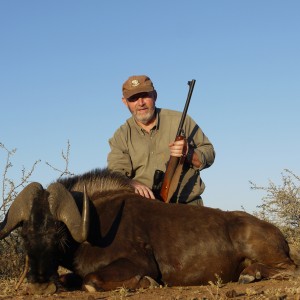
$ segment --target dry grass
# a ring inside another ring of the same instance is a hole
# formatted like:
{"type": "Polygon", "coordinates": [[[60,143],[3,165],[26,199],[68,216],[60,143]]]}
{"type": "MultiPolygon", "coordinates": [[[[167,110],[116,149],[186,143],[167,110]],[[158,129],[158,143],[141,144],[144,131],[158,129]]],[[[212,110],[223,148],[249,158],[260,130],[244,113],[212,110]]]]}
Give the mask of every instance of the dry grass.
{"type": "Polygon", "coordinates": [[[5,239],[0,241],[0,278],[5,277],[13,278],[17,278],[23,269],[24,268],[25,256],[22,240],[18,230],[5,239]]]}
{"type": "Polygon", "coordinates": [[[158,287],[150,289],[140,289],[136,291],[132,291],[122,288],[117,289],[109,292],[100,292],[90,293],[79,291],[68,292],[63,290],[53,295],[38,295],[30,296],[26,294],[26,283],[24,283],[18,291],[14,291],[13,287],[17,282],[14,280],[4,280],[0,282],[0,299],[28,300],[31,299],[43,299],[52,300],[56,299],[97,300],[103,299],[112,300],[155,300],[159,299],[166,300],[203,300],[207,299],[216,300],[224,300],[233,299],[237,300],[258,299],[278,300],[285,299],[300,299],[300,278],[286,280],[268,280],[245,285],[236,283],[220,284],[222,285],[210,283],[208,286],[178,287],[158,287]]]}

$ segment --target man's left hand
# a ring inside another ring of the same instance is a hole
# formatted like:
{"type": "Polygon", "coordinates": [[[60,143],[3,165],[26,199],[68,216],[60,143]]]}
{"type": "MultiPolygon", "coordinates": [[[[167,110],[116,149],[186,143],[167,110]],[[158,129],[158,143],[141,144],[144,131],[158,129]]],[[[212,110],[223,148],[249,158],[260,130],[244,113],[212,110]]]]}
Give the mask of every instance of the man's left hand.
{"type": "Polygon", "coordinates": [[[179,157],[186,156],[188,152],[188,144],[186,139],[184,138],[185,139],[175,141],[169,144],[170,154],[172,156],[179,157]]]}

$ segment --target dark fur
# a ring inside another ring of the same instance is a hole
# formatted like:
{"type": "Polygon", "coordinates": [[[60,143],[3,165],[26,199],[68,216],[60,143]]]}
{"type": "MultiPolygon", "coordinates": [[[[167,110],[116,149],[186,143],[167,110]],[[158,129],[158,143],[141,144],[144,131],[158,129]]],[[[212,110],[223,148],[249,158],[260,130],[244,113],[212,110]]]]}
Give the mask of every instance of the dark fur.
{"type": "Polygon", "coordinates": [[[88,290],[108,290],[123,286],[130,288],[148,287],[151,281],[147,276],[162,284],[183,286],[206,284],[210,281],[216,281],[216,274],[225,282],[233,281],[250,282],[259,278],[269,278],[282,272],[292,273],[297,268],[289,255],[289,247],[280,231],[274,226],[244,212],[227,212],[206,207],[197,207],[180,204],[166,204],[156,200],[147,199],[133,193],[125,177],[103,170],[97,170],[88,174],[60,180],[72,193],[80,209],[82,200],[81,187],[85,184],[93,188],[90,204],[91,219],[89,236],[86,242],[79,244],[74,241],[67,230],[59,230],[63,223],[57,224],[47,209],[47,205],[37,203],[46,202],[43,194],[34,205],[30,224],[23,224],[23,235],[30,258],[32,271],[31,277],[34,282],[51,281],[56,275],[56,266],[61,265],[73,271],[73,275],[63,277],[63,283],[74,283],[74,278],[88,290]],[[114,181],[113,188],[108,187],[110,180],[114,181]],[[61,244],[67,244],[63,248],[61,244]],[[115,183],[120,181],[120,185],[115,183]]]}
{"type": "Polygon", "coordinates": [[[56,259],[60,249],[62,250],[61,243],[63,243],[65,235],[65,229],[64,224],[55,220],[49,210],[48,198],[49,194],[45,191],[40,194],[38,198],[34,199],[29,221],[23,222],[21,234],[23,238],[25,248],[26,248],[30,263],[30,271],[28,275],[29,282],[36,282],[40,283],[57,279],[57,269],[60,262],[56,259]]]}
{"type": "Polygon", "coordinates": [[[83,185],[85,185],[89,196],[91,198],[95,192],[100,192],[119,190],[134,191],[133,187],[129,183],[129,179],[120,173],[116,172],[109,171],[107,168],[101,169],[98,168],[85,173],[81,175],[77,175],[59,179],[60,180],[56,180],[61,183],[70,191],[78,191],[83,192],[83,185]]]}

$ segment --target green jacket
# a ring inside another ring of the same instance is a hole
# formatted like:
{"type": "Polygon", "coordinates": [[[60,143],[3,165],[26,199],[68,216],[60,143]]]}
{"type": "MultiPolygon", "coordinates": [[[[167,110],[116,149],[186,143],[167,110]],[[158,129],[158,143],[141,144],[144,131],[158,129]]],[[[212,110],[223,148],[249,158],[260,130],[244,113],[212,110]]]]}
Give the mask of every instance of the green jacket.
{"type": "MultiPolygon", "coordinates": [[[[111,150],[108,156],[108,168],[112,170],[121,172],[130,178],[138,181],[152,188],[154,174],[157,169],[165,172],[167,163],[169,159],[170,155],[168,144],[175,140],[182,113],[172,110],[156,108],[157,116],[156,124],[149,133],[138,126],[133,117],[130,117],[114,134],[109,140],[111,150]]],[[[189,147],[193,147],[198,156],[201,163],[201,168],[199,169],[187,164],[184,166],[180,182],[180,186],[172,200],[177,202],[186,203],[199,199],[205,188],[204,182],[200,179],[200,170],[207,168],[213,164],[215,157],[215,152],[212,144],[192,118],[187,115],[184,124],[184,132],[189,144],[189,147]]]]}

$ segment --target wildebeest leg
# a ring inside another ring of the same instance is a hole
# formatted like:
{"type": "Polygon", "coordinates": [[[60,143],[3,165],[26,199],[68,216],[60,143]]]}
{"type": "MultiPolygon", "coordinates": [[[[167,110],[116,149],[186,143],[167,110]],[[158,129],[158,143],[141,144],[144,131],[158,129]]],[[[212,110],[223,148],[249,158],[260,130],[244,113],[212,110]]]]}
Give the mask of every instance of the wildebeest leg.
{"type": "Polygon", "coordinates": [[[279,268],[272,267],[261,263],[253,263],[242,271],[239,278],[239,283],[249,283],[255,281],[255,280],[268,279],[276,277],[281,277],[281,279],[285,277],[287,275],[291,275],[295,269],[296,268],[292,265],[290,266],[286,266],[279,268]]]}
{"type": "Polygon", "coordinates": [[[283,234],[278,228],[271,224],[261,220],[256,219],[244,212],[236,212],[237,220],[238,221],[233,223],[238,226],[238,230],[231,230],[231,239],[236,250],[244,259],[241,266],[242,273],[240,273],[239,282],[246,283],[251,282],[256,280],[274,278],[274,276],[282,276],[291,275],[296,271],[296,266],[289,254],[289,246],[283,234]]]}
{"type": "Polygon", "coordinates": [[[62,284],[63,287],[69,290],[73,290],[80,289],[82,286],[82,279],[79,275],[72,273],[68,273],[59,276],[59,283],[62,284]]]}
{"type": "Polygon", "coordinates": [[[83,284],[84,289],[91,292],[96,291],[105,291],[115,289],[120,287],[124,287],[129,289],[146,288],[151,286],[157,282],[149,276],[157,277],[156,270],[144,270],[142,266],[138,266],[129,260],[124,258],[115,261],[103,268],[97,271],[90,273],[84,277],[83,284]]]}

